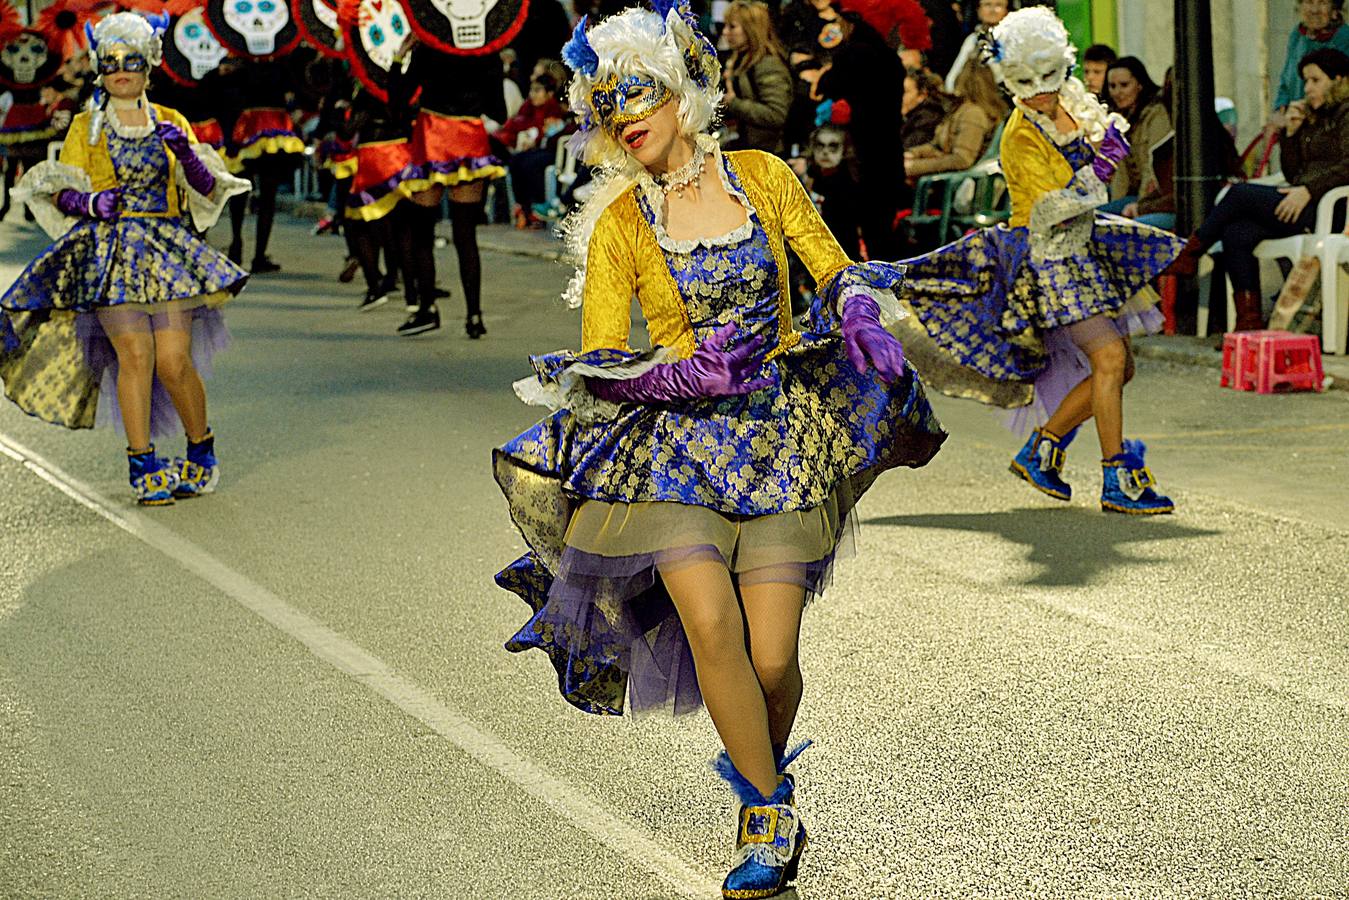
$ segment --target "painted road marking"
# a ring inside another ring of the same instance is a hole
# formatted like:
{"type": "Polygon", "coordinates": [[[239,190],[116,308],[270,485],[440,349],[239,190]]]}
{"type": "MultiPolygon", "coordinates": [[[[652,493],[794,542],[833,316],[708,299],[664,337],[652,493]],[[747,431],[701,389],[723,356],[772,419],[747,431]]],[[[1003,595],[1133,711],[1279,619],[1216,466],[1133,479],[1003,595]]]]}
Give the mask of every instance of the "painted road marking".
{"type": "Polygon", "coordinates": [[[616,816],[564,781],[558,779],[434,697],[428,690],[409,680],[347,638],[285,602],[279,596],[138,511],[114,503],[30,449],[0,433],[0,451],[67,496],[173,560],[308,649],[311,654],[369,688],[532,797],[550,807],[573,826],[688,897],[717,896],[721,882],[697,870],[663,847],[651,832],[635,822],[616,816]]]}

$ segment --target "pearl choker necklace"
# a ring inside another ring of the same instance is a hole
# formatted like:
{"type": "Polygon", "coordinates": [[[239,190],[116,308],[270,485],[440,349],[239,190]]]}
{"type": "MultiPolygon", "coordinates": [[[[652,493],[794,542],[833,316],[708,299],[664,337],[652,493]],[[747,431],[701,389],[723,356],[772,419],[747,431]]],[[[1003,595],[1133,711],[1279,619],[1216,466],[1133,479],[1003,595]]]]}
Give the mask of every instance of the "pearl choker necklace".
{"type": "Polygon", "coordinates": [[[707,154],[701,146],[695,145],[692,158],[683,166],[673,172],[657,176],[655,180],[665,194],[674,192],[681,198],[685,189],[698,183],[705,171],[706,167],[707,154]]]}

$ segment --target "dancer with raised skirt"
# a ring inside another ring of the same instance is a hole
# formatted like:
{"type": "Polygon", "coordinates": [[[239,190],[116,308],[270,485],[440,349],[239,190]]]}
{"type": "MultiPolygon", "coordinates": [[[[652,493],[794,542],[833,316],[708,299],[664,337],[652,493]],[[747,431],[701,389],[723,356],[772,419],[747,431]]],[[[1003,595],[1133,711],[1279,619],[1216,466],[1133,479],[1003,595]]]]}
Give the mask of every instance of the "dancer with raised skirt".
{"type": "Polygon", "coordinates": [[[822,592],[847,534],[854,504],[884,470],[927,464],[945,437],[900,346],[881,323],[900,311],[894,294],[903,270],[885,263],[855,264],[844,255],[791,170],[776,157],[757,151],[722,153],[708,132],[720,100],[717,56],[686,7],[625,10],[588,30],[583,19],[563,54],[574,73],[569,98],[582,123],[577,149],[585,163],[600,166],[596,192],[567,224],[569,247],[579,266],[566,297],[582,310],[581,350],[534,357],[535,377],[515,385],[521,397],[556,411],[494,454],[495,475],[531,551],[498,575],[497,582],[527,600],[533,614],[506,646],[515,652],[537,647],[550,655],[565,700],[597,715],[657,709],[688,712],[705,704],[725,748],[715,765],[742,802],[725,898],[773,897],[795,880],[806,837],[787,767],[803,747],[789,744],[803,688],[798,659],[799,627],[807,599],[822,592]],[[842,321],[841,332],[802,335],[790,316],[786,247],[798,253],[842,321]],[[639,301],[653,350],[631,349],[630,303],[639,301]]]}
{"type": "Polygon", "coordinates": [[[32,262],[0,300],[0,375],[7,396],[29,414],[73,429],[119,419],[127,436],[131,487],[139,504],[160,505],[214,491],[220,475],[201,377],[228,338],[218,307],[244,286],[247,273],[204,242],[186,220],[203,232],[214,224],[230,197],[248,191],[248,182],[229,175],[222,159],[211,147],[197,142],[187,121],[176,111],[149,103],[144,94],[149,70],[160,62],[162,22],[122,12],[103,19],[90,35],[100,83],[89,109],[75,116],[58,161],[36,165],[22,180],[18,190],[55,242],[32,262]],[[171,462],[159,457],[150,438],[174,433],[181,426],[187,433],[187,453],[171,462]]]}
{"type": "Polygon", "coordinates": [[[909,327],[905,343],[921,354],[935,342],[935,350],[921,367],[930,383],[945,392],[1010,407],[1034,405],[1028,416],[1039,423],[1011,463],[1011,471],[1047,495],[1067,502],[1072,490],[1063,477],[1064,452],[1080,426],[1094,417],[1102,454],[1104,511],[1134,514],[1170,513],[1172,500],[1158,493],[1140,442],[1123,438],[1123,388],[1134,373],[1130,335],[1161,330],[1156,293],[1148,284],[1179,254],[1182,243],[1168,232],[1094,210],[1108,199],[1106,185],[1129,150],[1122,117],[1109,113],[1070,72],[1076,56],[1063,23],[1048,9],[1037,7],[1013,12],[994,28],[988,54],[994,73],[1016,102],[1001,139],[1001,161],[1012,203],[1011,222],[973,233],[926,256],[910,260],[903,296],[925,328],[909,327]]]}

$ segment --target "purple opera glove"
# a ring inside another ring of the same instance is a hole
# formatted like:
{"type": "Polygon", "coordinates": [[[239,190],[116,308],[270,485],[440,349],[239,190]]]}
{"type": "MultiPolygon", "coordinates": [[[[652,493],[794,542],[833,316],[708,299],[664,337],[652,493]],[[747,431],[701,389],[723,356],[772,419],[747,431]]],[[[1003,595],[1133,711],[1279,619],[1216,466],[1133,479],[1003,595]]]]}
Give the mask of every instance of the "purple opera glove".
{"type": "Polygon", "coordinates": [[[766,353],[763,337],[756,336],[743,345],[732,350],[724,349],[736,331],[735,324],[729,324],[717,330],[689,359],[657,365],[643,374],[630,379],[616,380],[588,377],[585,382],[590,391],[602,400],[615,403],[632,402],[661,402],[717,398],[748,394],[775,384],[775,378],[753,378],[763,364],[766,353]]]}
{"type": "Polygon", "coordinates": [[[1119,163],[1125,159],[1130,153],[1130,145],[1121,132],[1117,128],[1113,122],[1107,129],[1101,144],[1096,151],[1096,155],[1092,163],[1092,168],[1098,179],[1104,183],[1110,180],[1119,163]]]}
{"type": "Polygon", "coordinates": [[[886,382],[896,381],[903,373],[905,357],[901,343],[881,325],[879,306],[873,298],[864,294],[854,294],[846,297],[843,304],[842,329],[846,352],[850,362],[859,373],[865,373],[868,369],[868,360],[886,382]]]}
{"type": "Polygon", "coordinates": [[[107,221],[116,218],[120,206],[121,196],[121,188],[115,188],[90,194],[72,189],[66,189],[57,193],[55,206],[67,216],[96,218],[107,221]]]}
{"type": "Polygon", "coordinates": [[[160,122],[156,129],[156,133],[182,166],[186,180],[193,190],[204,196],[209,196],[215,187],[216,179],[196,155],[187,136],[180,128],[169,122],[160,122]]]}

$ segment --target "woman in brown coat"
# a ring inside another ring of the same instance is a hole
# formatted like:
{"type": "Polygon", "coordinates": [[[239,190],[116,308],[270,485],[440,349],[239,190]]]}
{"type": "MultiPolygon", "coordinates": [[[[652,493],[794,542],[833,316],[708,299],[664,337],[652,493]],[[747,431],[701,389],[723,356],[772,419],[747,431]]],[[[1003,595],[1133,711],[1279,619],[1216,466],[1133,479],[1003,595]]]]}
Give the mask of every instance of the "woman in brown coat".
{"type": "Polygon", "coordinates": [[[724,81],[725,109],[727,118],[734,121],[738,137],[729,144],[728,149],[757,149],[780,155],[785,152],[784,131],[793,96],[793,79],[785,61],[786,54],[773,28],[767,5],[759,0],[734,0],[727,9],[723,37],[732,54],[726,65],[724,81]]]}
{"type": "Polygon", "coordinates": [[[912,149],[905,154],[905,171],[912,182],[926,174],[964,170],[970,168],[985,153],[996,127],[1010,112],[988,65],[972,59],[965,66],[956,82],[957,93],[963,101],[940,125],[932,142],[912,149]]]}

